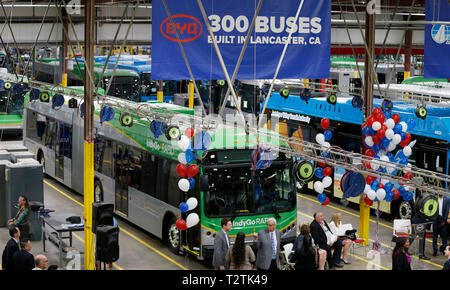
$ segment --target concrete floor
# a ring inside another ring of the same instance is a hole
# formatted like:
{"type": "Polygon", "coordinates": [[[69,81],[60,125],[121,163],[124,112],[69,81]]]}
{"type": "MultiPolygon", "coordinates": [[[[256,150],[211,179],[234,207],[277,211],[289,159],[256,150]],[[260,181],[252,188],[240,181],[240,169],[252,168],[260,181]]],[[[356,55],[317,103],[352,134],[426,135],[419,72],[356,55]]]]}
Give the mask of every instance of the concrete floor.
{"type": "MultiPolygon", "coordinates": [[[[120,243],[120,258],[113,266],[114,270],[148,269],[155,270],[178,270],[182,269],[195,270],[210,269],[209,265],[189,256],[178,256],[169,251],[159,239],[131,224],[118,218],[120,229],[119,239],[120,243]]],[[[381,269],[386,270],[391,269],[391,252],[394,245],[391,241],[392,237],[392,222],[382,219],[379,224],[379,238],[386,253],[382,254],[370,250],[375,238],[376,224],[376,217],[371,216],[369,246],[357,249],[350,256],[351,265],[345,265],[344,270],[362,270],[366,269],[375,270],[381,269]]],[[[359,228],[359,211],[332,201],[328,206],[323,206],[318,203],[315,196],[298,194],[297,200],[298,204],[298,223],[312,222],[314,212],[323,211],[327,222],[335,212],[341,212],[343,216],[343,223],[351,223],[355,228],[359,228]]],[[[47,208],[53,209],[57,212],[64,213],[70,212],[82,216],[83,212],[83,197],[52,179],[44,179],[44,203],[47,208]]],[[[430,261],[420,260],[416,255],[412,256],[412,269],[419,270],[440,270],[446,259],[440,252],[437,257],[432,257],[432,245],[430,239],[426,243],[426,254],[431,257],[430,261]]],[[[56,246],[47,241],[45,254],[49,259],[49,264],[58,264],[58,252],[56,246]]],[[[64,267],[74,265],[75,268],[83,269],[84,262],[82,254],[78,256],[65,257],[63,261],[64,267]]],[[[83,232],[74,233],[73,246],[80,251],[83,251],[84,236],[83,232]]],[[[1,251],[10,237],[6,228],[0,228],[0,247],[1,251]]],[[[35,255],[42,253],[42,241],[32,241],[33,248],[31,252],[35,255]]],[[[418,252],[417,241],[410,246],[410,252],[418,252]]]]}

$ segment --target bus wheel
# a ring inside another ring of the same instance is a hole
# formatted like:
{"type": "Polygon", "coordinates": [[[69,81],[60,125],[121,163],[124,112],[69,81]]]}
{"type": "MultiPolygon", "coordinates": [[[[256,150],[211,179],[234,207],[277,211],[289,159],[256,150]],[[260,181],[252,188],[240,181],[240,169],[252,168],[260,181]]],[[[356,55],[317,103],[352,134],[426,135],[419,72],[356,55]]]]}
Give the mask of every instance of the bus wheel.
{"type": "Polygon", "coordinates": [[[402,201],[399,206],[398,210],[398,214],[397,216],[401,219],[411,219],[413,215],[413,203],[409,201],[402,201]]]}
{"type": "Polygon", "coordinates": [[[167,233],[166,231],[167,236],[166,236],[168,248],[175,254],[179,255],[180,249],[179,250],[180,244],[180,232],[176,225],[177,218],[176,217],[172,217],[167,225],[167,233]]]}
{"type": "Polygon", "coordinates": [[[100,180],[96,179],[95,178],[94,187],[94,202],[102,202],[103,200],[103,188],[101,183],[100,180]]]}

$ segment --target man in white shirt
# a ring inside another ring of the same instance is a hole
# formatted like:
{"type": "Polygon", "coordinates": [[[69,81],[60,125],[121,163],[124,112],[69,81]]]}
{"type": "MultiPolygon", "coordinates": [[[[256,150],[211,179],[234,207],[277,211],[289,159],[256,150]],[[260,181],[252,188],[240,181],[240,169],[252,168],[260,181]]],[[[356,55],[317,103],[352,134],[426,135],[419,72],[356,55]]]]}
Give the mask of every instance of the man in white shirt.
{"type": "Polygon", "coordinates": [[[35,258],[35,263],[36,267],[32,269],[35,270],[46,270],[48,267],[48,260],[46,256],[44,255],[37,255],[35,258]]]}

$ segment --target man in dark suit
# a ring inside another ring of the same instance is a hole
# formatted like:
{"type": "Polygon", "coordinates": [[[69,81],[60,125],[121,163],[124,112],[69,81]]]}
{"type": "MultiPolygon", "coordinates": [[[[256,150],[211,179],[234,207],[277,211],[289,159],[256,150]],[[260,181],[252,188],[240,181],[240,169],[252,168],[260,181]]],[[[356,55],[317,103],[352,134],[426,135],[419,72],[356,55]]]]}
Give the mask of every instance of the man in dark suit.
{"type": "Polygon", "coordinates": [[[280,263],[279,254],[281,250],[280,247],[281,236],[279,230],[276,229],[276,218],[269,218],[267,221],[267,228],[258,232],[253,235],[256,240],[257,254],[256,263],[256,267],[260,270],[280,270],[280,263]]]}
{"type": "Polygon", "coordinates": [[[337,241],[330,241],[327,237],[327,232],[332,235],[330,229],[328,225],[324,220],[322,212],[318,212],[314,214],[314,221],[310,225],[310,232],[315,244],[319,246],[319,248],[323,249],[327,251],[327,259],[330,269],[337,267],[342,268],[341,260],[342,244],[337,241]],[[331,248],[334,248],[334,252],[332,256],[331,252],[331,248]]]}
{"type": "Polygon", "coordinates": [[[30,252],[32,247],[31,243],[29,239],[24,239],[20,242],[21,248],[21,250],[16,252],[14,254],[12,258],[12,269],[15,271],[26,271],[31,270],[35,267],[35,263],[33,255],[30,252]]]}
{"type": "Polygon", "coordinates": [[[19,245],[20,231],[18,227],[16,226],[11,226],[9,229],[9,233],[11,237],[11,238],[7,243],[3,252],[2,257],[2,269],[5,270],[12,270],[12,258],[14,253],[18,251],[19,251],[19,245]]]}
{"type": "Polygon", "coordinates": [[[446,258],[447,256],[447,260],[444,265],[443,270],[450,271],[450,246],[447,246],[444,251],[444,254],[446,258]]]}
{"type": "Polygon", "coordinates": [[[232,221],[228,218],[223,218],[221,221],[222,230],[217,233],[215,237],[214,244],[213,262],[213,266],[217,269],[224,270],[230,268],[225,258],[228,250],[230,246],[230,242],[229,240],[228,233],[232,228],[232,221]]]}
{"type": "Polygon", "coordinates": [[[439,250],[444,254],[444,250],[447,245],[447,230],[448,218],[450,207],[450,198],[446,197],[439,193],[438,198],[438,203],[439,205],[437,218],[433,222],[433,256],[437,255],[438,248],[437,245],[438,235],[440,235],[442,241],[442,245],[439,250]]]}

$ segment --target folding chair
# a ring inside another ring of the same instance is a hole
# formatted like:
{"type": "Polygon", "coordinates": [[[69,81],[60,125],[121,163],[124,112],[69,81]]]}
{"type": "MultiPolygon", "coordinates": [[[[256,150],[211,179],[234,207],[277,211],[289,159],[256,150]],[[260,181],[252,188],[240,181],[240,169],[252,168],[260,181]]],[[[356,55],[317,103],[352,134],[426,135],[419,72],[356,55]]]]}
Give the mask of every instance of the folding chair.
{"type": "Polygon", "coordinates": [[[286,244],[283,246],[284,250],[284,256],[285,262],[280,265],[281,270],[293,270],[295,269],[294,265],[296,264],[294,263],[290,263],[289,260],[289,256],[292,251],[293,245],[293,243],[288,243],[290,244],[286,244]]]}
{"type": "Polygon", "coordinates": [[[407,219],[395,219],[393,225],[393,235],[392,242],[396,244],[397,238],[402,237],[410,238],[411,233],[412,231],[411,220],[407,219]]]}

